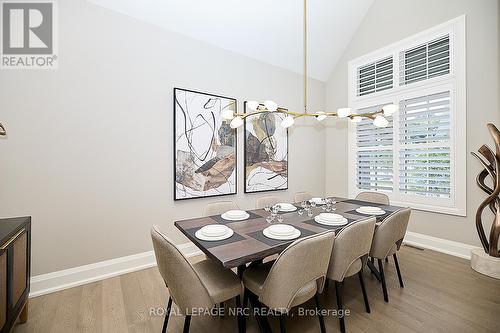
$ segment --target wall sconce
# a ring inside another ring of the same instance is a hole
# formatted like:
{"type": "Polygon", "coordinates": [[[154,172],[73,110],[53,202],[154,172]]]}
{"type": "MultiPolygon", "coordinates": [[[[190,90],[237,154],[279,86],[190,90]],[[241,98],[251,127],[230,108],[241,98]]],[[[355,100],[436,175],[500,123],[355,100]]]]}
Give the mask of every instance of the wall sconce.
{"type": "Polygon", "coordinates": [[[0,124],[0,136],[6,136],[7,133],[6,132],[5,128],[2,124],[1,122],[0,124]]]}

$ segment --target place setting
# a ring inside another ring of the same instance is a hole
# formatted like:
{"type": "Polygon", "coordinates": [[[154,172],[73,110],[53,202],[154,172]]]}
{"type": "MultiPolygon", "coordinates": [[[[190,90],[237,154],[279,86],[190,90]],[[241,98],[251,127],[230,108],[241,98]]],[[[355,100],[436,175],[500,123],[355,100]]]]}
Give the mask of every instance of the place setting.
{"type": "Polygon", "coordinates": [[[212,219],[218,222],[223,224],[233,222],[243,221],[262,217],[252,212],[248,212],[244,210],[240,210],[236,209],[233,210],[229,210],[221,214],[222,215],[217,215],[211,216],[212,219]]]}
{"type": "Polygon", "coordinates": [[[387,212],[379,207],[373,206],[361,206],[355,210],[356,212],[361,214],[373,216],[373,215],[377,216],[381,215],[385,215],[387,212]]]}
{"type": "Polygon", "coordinates": [[[210,224],[212,225],[207,225],[201,228],[195,232],[195,237],[201,240],[208,241],[217,241],[224,240],[230,237],[234,234],[233,230],[225,225],[217,224],[210,224]]]}
{"type": "Polygon", "coordinates": [[[290,203],[282,202],[284,203],[279,203],[274,206],[275,207],[276,207],[278,213],[286,213],[293,212],[297,210],[297,207],[294,205],[290,203]]]}
{"type": "Polygon", "coordinates": [[[334,226],[332,227],[344,226],[349,223],[349,220],[343,216],[339,214],[331,213],[321,213],[314,217],[314,221],[319,224],[327,226],[334,226]]]}
{"type": "Polygon", "coordinates": [[[297,238],[301,236],[301,231],[291,225],[285,224],[273,224],[266,228],[262,231],[263,235],[269,238],[277,240],[292,240],[297,238]]]}

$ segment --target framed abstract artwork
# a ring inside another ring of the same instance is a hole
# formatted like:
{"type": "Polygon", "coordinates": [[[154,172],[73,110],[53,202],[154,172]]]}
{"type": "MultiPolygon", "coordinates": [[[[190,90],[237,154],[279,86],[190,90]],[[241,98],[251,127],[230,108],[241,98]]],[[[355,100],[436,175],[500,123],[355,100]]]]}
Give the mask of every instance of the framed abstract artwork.
{"type": "MultiPolygon", "coordinates": [[[[281,113],[260,113],[262,114],[252,115],[245,118],[244,127],[244,175],[245,193],[284,190],[288,189],[288,129],[281,127],[281,122],[285,116],[281,113]]],[[[247,113],[247,103],[244,102],[245,113],[247,113]]]]}
{"type": "Polygon", "coordinates": [[[174,200],[180,200],[236,194],[237,190],[237,183],[236,179],[237,169],[236,165],[237,155],[236,149],[237,145],[236,130],[231,128],[228,122],[221,117],[221,111],[231,107],[236,113],[236,99],[189,90],[174,87],[174,177],[175,181],[174,194],[174,200]]]}

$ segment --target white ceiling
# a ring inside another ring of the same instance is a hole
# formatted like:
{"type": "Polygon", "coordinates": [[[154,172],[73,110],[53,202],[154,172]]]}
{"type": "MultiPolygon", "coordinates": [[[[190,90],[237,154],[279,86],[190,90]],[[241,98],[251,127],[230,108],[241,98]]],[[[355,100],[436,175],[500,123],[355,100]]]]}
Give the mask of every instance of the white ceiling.
{"type": "MultiPolygon", "coordinates": [[[[164,28],[273,65],[297,72],[302,74],[302,26],[303,0],[130,0],[87,0],[98,5],[164,28]]],[[[373,0],[308,0],[308,64],[309,76],[323,81],[327,80],[330,74],[365,15],[373,0]]]]}

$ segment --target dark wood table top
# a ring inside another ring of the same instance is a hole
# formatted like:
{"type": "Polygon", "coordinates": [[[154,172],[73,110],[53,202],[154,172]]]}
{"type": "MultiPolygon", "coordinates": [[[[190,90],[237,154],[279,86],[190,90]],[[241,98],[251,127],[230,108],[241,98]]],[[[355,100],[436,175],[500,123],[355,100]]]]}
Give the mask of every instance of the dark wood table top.
{"type": "MultiPolygon", "coordinates": [[[[259,260],[271,255],[279,253],[295,240],[281,241],[266,238],[261,231],[271,225],[265,220],[269,213],[262,209],[246,211],[251,215],[249,219],[241,221],[225,221],[218,215],[177,221],[173,224],[199,248],[209,257],[221,263],[224,267],[229,268],[237,267],[253,261],[259,260]],[[219,223],[224,224],[233,229],[234,233],[229,239],[218,241],[204,241],[197,239],[194,235],[197,230],[206,225],[219,223]]],[[[377,204],[351,199],[331,197],[337,201],[335,213],[341,214],[348,219],[350,223],[354,223],[369,216],[358,213],[354,210],[361,206],[378,206],[388,213],[377,217],[378,222],[391,213],[402,208],[395,206],[377,204]]],[[[306,213],[299,215],[296,211],[282,214],[284,218],[283,223],[290,224],[301,230],[301,238],[328,230],[339,230],[343,227],[335,228],[321,225],[314,222],[314,217],[323,211],[320,205],[314,208],[314,215],[311,219],[306,213]]]]}

